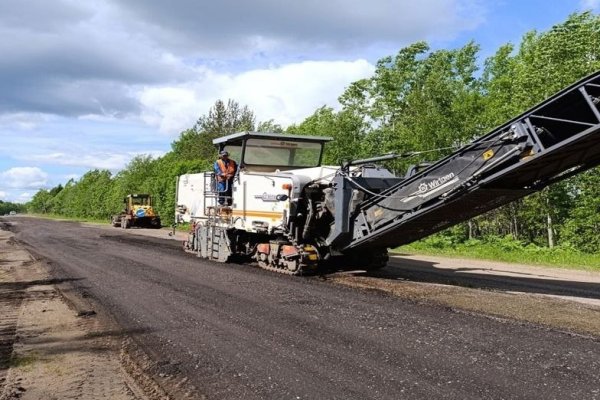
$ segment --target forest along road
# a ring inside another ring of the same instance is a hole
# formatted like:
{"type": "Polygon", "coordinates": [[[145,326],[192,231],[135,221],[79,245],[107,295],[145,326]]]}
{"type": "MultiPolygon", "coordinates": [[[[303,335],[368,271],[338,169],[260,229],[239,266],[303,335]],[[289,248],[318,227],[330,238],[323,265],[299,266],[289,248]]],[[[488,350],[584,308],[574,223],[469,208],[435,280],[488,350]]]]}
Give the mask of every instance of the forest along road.
{"type": "Polygon", "coordinates": [[[186,380],[209,398],[227,399],[252,398],[290,399],[489,398],[555,398],[600,399],[600,343],[594,338],[569,334],[546,328],[454,311],[448,308],[422,304],[374,291],[366,291],[321,281],[318,277],[298,278],[267,272],[248,265],[219,264],[202,260],[183,252],[176,241],[131,235],[118,229],[112,231],[78,224],[20,217],[11,219],[17,239],[50,260],[57,278],[69,278],[107,310],[158,363],[157,375],[186,380]]]}

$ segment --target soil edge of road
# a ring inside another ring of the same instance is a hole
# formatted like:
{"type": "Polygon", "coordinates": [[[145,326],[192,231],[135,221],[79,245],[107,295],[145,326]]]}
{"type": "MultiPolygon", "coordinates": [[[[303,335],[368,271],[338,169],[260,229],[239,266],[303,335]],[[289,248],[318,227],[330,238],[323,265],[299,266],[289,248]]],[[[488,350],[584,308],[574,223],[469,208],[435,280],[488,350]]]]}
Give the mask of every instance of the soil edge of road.
{"type": "Polygon", "coordinates": [[[109,314],[72,284],[72,278],[57,278],[52,263],[25,244],[15,239],[11,223],[0,220],[0,400],[77,397],[85,398],[136,399],[203,398],[192,388],[186,387],[182,381],[174,382],[168,376],[162,377],[155,374],[156,366],[128,334],[120,329],[109,314]]]}

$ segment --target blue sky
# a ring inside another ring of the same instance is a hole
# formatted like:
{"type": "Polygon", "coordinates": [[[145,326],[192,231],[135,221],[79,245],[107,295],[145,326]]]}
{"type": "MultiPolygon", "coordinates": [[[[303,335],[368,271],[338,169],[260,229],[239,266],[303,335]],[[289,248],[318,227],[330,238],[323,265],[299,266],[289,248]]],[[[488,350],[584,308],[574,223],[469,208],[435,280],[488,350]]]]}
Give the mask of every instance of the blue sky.
{"type": "Polygon", "coordinates": [[[250,107],[261,121],[272,119],[284,126],[301,121],[321,105],[337,106],[337,98],[349,83],[371,75],[376,61],[415,41],[427,40],[434,49],[458,47],[472,39],[480,44],[482,60],[507,41],[517,44],[524,33],[533,29],[544,30],[565,20],[569,14],[588,9],[599,11],[600,0],[547,1],[423,0],[372,0],[366,3],[354,0],[305,1],[257,0],[248,1],[146,0],[54,0],[3,0],[0,4],[0,128],[0,200],[26,202],[39,188],[50,188],[83,175],[88,169],[103,168],[116,172],[137,154],[163,155],[182,130],[188,128],[218,100],[231,98],[250,107]]]}

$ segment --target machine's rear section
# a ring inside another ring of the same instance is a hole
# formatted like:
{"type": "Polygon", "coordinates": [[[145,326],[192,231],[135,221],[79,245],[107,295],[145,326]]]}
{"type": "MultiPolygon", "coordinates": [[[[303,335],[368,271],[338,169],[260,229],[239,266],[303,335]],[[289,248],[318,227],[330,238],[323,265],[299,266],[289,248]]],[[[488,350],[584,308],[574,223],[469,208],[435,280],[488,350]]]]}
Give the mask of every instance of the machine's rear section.
{"type": "Polygon", "coordinates": [[[436,163],[386,188],[377,187],[377,180],[354,176],[350,170],[342,170],[334,180],[335,190],[335,224],[327,240],[329,244],[343,252],[355,252],[370,249],[383,249],[413,242],[448,227],[542,189],[548,185],[600,164],[600,74],[595,74],[562,91],[539,105],[436,163]],[[363,200],[352,207],[352,202],[358,195],[363,200]]]}

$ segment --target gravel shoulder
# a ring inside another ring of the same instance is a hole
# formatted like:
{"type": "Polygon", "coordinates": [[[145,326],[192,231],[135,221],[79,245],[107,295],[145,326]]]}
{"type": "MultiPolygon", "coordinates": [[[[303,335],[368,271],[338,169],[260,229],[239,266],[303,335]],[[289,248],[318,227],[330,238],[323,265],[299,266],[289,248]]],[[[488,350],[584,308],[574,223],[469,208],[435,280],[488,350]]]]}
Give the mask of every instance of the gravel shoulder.
{"type": "Polygon", "coordinates": [[[121,361],[121,343],[109,325],[96,316],[80,316],[66,303],[56,287],[59,281],[50,278],[44,263],[36,259],[14,242],[12,233],[0,229],[0,399],[97,399],[101,398],[119,400],[142,399],[147,398],[123,369],[121,361]]]}

